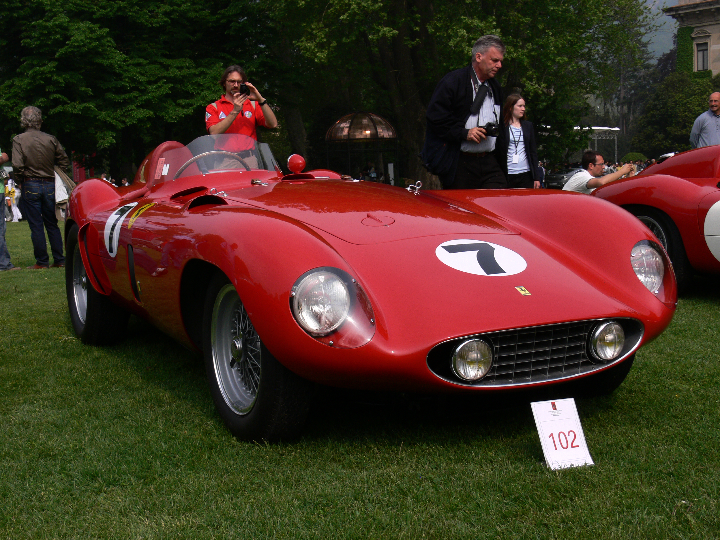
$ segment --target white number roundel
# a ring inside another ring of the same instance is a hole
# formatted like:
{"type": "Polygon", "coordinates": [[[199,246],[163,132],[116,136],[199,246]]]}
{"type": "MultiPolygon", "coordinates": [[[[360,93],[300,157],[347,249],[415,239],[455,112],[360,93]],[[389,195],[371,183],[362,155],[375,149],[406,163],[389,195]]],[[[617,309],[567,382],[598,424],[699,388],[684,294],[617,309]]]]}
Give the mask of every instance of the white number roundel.
{"type": "Polygon", "coordinates": [[[720,202],[716,202],[709,210],[704,223],[704,232],[706,243],[713,256],[718,260],[720,260],[720,202]]]}
{"type": "Polygon", "coordinates": [[[458,239],[445,242],[436,247],[436,255],[441,262],[456,270],[467,273],[484,276],[511,276],[522,272],[528,267],[525,259],[517,253],[501,245],[475,240],[458,239]]]}

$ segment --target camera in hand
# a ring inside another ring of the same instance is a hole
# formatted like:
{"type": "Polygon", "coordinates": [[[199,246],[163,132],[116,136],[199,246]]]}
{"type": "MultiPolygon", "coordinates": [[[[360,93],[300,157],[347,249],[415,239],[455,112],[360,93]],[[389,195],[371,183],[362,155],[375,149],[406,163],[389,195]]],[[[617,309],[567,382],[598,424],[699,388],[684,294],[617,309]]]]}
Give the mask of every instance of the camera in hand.
{"type": "Polygon", "coordinates": [[[484,125],[485,126],[479,126],[482,127],[485,131],[487,136],[496,137],[499,135],[499,130],[500,132],[499,126],[497,123],[493,122],[489,122],[484,125]]]}
{"type": "Polygon", "coordinates": [[[249,91],[247,86],[245,83],[241,83],[239,89],[240,93],[243,94],[249,94],[249,91]]]}

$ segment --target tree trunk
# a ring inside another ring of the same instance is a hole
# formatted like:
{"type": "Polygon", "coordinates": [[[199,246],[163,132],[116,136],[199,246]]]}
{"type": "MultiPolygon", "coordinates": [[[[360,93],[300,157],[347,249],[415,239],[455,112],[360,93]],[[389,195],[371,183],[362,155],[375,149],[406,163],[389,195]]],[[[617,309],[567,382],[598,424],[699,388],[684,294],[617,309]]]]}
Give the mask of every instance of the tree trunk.
{"type": "MultiPolygon", "coordinates": [[[[404,21],[399,27],[396,35],[391,40],[383,39],[379,40],[378,47],[379,58],[386,75],[386,84],[390,97],[390,101],[397,120],[397,129],[401,147],[406,156],[407,169],[402,172],[402,176],[411,179],[418,179],[423,169],[419,156],[420,151],[424,142],[426,104],[421,102],[416,82],[415,69],[411,49],[407,44],[413,36],[404,21]]],[[[405,14],[405,4],[403,0],[397,0],[393,8],[398,19],[403,19],[405,14]]]]}
{"type": "Polygon", "coordinates": [[[292,152],[307,157],[307,134],[303,122],[301,113],[298,107],[290,104],[283,106],[283,116],[285,120],[289,140],[292,152]]]}

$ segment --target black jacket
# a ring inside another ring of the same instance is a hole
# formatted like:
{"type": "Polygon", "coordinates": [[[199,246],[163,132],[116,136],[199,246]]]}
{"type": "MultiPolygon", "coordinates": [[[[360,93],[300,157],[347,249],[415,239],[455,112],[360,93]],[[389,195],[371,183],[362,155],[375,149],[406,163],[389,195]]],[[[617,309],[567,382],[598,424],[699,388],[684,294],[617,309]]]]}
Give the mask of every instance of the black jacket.
{"type": "MultiPolygon", "coordinates": [[[[525,120],[521,120],[521,125],[525,147],[526,154],[533,180],[539,180],[537,168],[539,162],[533,124],[525,120]]],[[[507,163],[509,146],[511,137],[509,130],[509,125],[505,124],[502,129],[496,141],[495,152],[496,159],[507,177],[508,172],[508,167],[507,163]]]]}
{"type": "MultiPolygon", "coordinates": [[[[467,139],[468,130],[465,126],[473,100],[472,79],[472,66],[468,65],[445,75],[437,85],[428,106],[426,115],[427,125],[426,138],[432,139],[432,147],[436,148],[446,143],[448,152],[454,157],[454,166],[450,173],[439,176],[445,188],[453,184],[462,141],[467,139]],[[427,132],[432,132],[430,138],[427,132]]],[[[492,77],[488,82],[496,105],[502,106],[501,89],[499,83],[492,77]]]]}

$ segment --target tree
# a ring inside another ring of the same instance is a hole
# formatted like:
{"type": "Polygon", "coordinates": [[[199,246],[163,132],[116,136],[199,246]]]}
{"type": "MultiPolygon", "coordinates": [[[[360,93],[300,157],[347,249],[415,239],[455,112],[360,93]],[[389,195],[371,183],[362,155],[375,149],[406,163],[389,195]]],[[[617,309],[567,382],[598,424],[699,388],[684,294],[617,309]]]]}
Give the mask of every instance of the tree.
{"type": "Polygon", "coordinates": [[[385,116],[398,130],[404,174],[414,179],[424,176],[418,156],[424,140],[426,106],[437,82],[446,72],[468,64],[473,41],[484,33],[500,34],[508,46],[504,70],[499,79],[505,90],[522,89],[537,129],[544,159],[560,160],[586,144],[587,135],[574,129],[588,108],[585,96],[596,92],[603,80],[597,76],[612,57],[609,46],[629,33],[642,35],[643,26],[620,27],[612,17],[641,5],[643,0],[522,0],[501,5],[485,0],[290,0],[172,0],[168,2],[128,0],[92,4],[89,0],[7,0],[6,13],[0,21],[0,111],[3,137],[8,140],[21,107],[32,103],[44,109],[47,127],[69,148],[82,153],[97,152],[112,163],[124,159],[137,163],[153,145],[170,138],[186,141],[203,133],[202,112],[207,103],[217,98],[216,79],[225,65],[240,62],[280,113],[282,131],[289,139],[289,147],[308,156],[308,163],[321,163],[324,133],[334,120],[346,113],[365,110],[385,116]]]}
{"type": "Polygon", "coordinates": [[[55,133],[66,147],[82,154],[94,154],[117,162],[123,159],[138,163],[150,148],[162,140],[175,137],[186,138],[190,132],[202,133],[202,109],[210,99],[206,88],[210,88],[209,79],[221,70],[222,63],[209,36],[218,16],[212,8],[219,3],[193,0],[172,0],[166,3],[125,0],[101,3],[79,0],[69,3],[56,0],[9,0],[6,13],[0,20],[0,67],[0,110],[3,117],[3,139],[9,139],[22,107],[32,104],[44,110],[44,129],[55,133]]]}
{"type": "MultiPolygon", "coordinates": [[[[323,103],[328,108],[370,109],[390,119],[397,128],[407,162],[406,169],[413,179],[421,176],[418,154],[424,139],[424,112],[435,85],[445,72],[468,64],[472,42],[483,33],[495,33],[502,36],[508,47],[505,64],[500,80],[505,90],[520,88],[524,93],[538,130],[544,157],[562,161],[571,150],[581,149],[587,143],[587,135],[574,129],[588,108],[585,96],[598,90],[605,82],[598,75],[618,49],[632,57],[647,27],[641,23],[643,3],[638,0],[616,0],[601,2],[586,0],[571,3],[560,0],[527,0],[500,6],[490,2],[463,0],[436,2],[428,0],[340,0],[333,2],[281,0],[270,4],[279,33],[296,36],[292,58],[316,66],[312,71],[319,87],[330,91],[323,103]],[[620,27],[615,21],[617,14],[625,12],[632,25],[620,27]]],[[[304,116],[311,108],[301,101],[296,107],[304,116]]]]}
{"type": "Polygon", "coordinates": [[[695,118],[707,109],[708,96],[720,83],[720,75],[711,79],[694,77],[692,73],[678,72],[669,75],[658,85],[651,100],[652,104],[638,120],[638,131],[633,143],[634,148],[649,156],[656,157],[668,152],[677,152],[690,149],[689,137],[695,118]]]}

